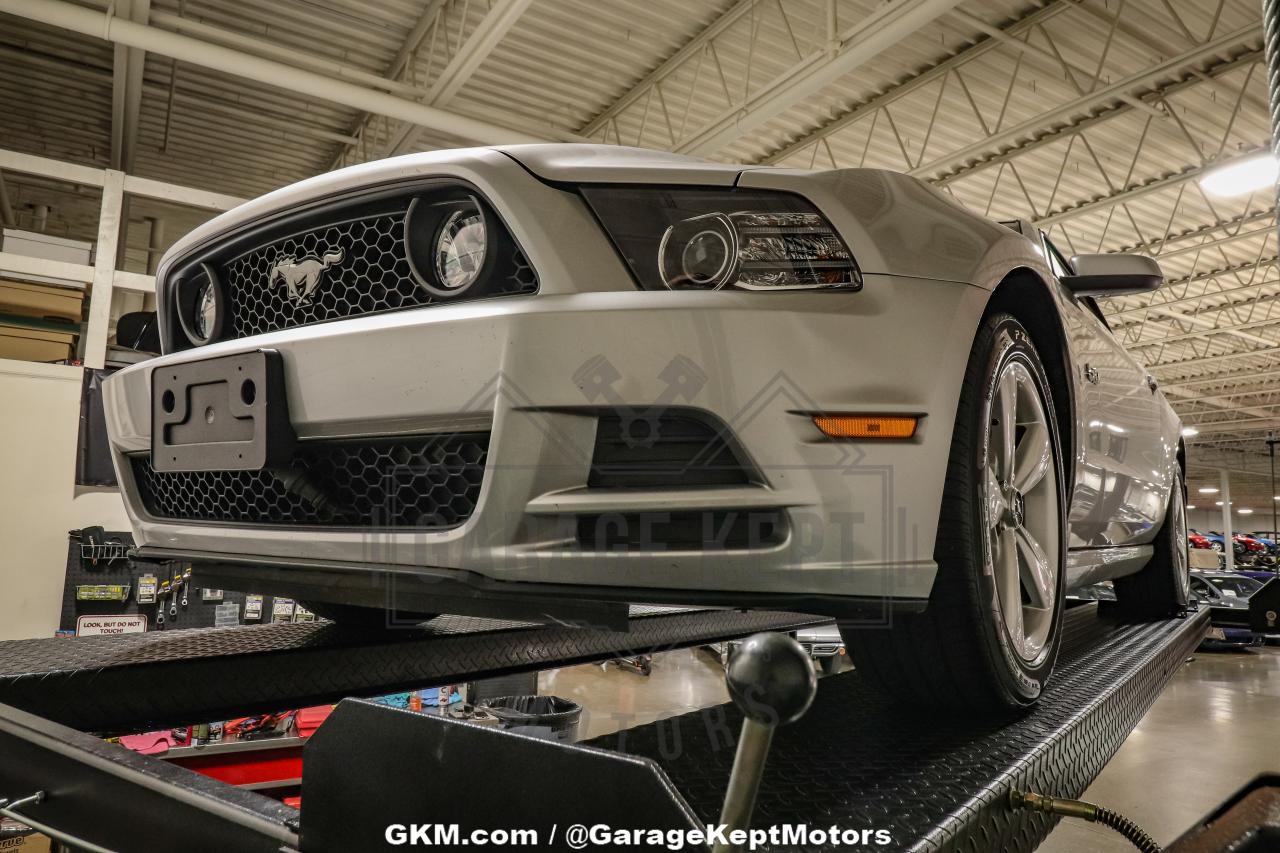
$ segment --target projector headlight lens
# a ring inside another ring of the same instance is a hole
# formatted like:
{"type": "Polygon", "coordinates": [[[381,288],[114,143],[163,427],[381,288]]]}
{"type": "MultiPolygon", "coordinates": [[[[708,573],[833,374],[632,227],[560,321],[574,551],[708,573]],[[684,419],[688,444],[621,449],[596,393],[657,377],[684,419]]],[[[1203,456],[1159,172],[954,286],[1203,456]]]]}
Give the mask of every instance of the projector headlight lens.
{"type": "Polygon", "coordinates": [[[483,268],[487,249],[486,229],[483,217],[478,210],[471,208],[453,211],[444,221],[437,237],[435,255],[435,270],[439,284],[446,290],[454,293],[463,291],[476,282],[483,268]]]}
{"type": "Polygon", "coordinates": [[[717,213],[688,218],[667,228],[658,248],[659,268],[663,281],[670,287],[680,289],[716,289],[727,283],[736,271],[738,250],[736,233],[730,220],[722,214],[717,213]]]}
{"type": "Polygon", "coordinates": [[[852,254],[826,218],[808,200],[790,193],[772,191],[584,186],[581,192],[645,289],[741,289],[745,290],[862,289],[862,275],[852,254]]]}

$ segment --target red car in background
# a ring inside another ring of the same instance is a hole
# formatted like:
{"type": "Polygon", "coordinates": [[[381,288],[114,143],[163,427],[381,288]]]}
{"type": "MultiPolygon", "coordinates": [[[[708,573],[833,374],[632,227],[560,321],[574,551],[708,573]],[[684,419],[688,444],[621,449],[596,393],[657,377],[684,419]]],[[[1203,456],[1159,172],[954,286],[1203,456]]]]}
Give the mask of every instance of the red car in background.
{"type": "Polygon", "coordinates": [[[1268,549],[1262,542],[1248,535],[1238,533],[1233,535],[1233,539],[1237,542],[1243,544],[1245,548],[1245,553],[1250,554],[1261,554],[1266,553],[1268,549]]]}
{"type": "Polygon", "coordinates": [[[1201,549],[1212,549],[1212,545],[1209,539],[1196,531],[1193,530],[1188,532],[1188,543],[1190,547],[1201,549]]]}

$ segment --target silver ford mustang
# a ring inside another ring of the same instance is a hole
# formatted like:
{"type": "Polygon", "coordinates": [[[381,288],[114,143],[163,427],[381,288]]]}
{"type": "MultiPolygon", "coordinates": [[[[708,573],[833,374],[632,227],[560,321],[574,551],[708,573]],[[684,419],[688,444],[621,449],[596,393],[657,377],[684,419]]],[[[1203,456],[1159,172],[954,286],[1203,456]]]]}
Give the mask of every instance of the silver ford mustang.
{"type": "Polygon", "coordinates": [[[812,172],[715,164],[663,153],[604,146],[540,145],[444,151],[390,159],[319,176],[246,203],[190,233],[166,254],[156,279],[163,355],[113,375],[104,394],[115,463],[142,556],[191,561],[210,584],[299,597],[320,614],[347,621],[442,612],[572,618],[635,602],[792,608],[836,617],[859,670],[903,698],[978,709],[1034,703],[1056,660],[1065,590],[1111,578],[1125,612],[1155,619],[1186,605],[1188,581],[1180,425],[1151,376],[1114,339],[1094,297],[1156,289],[1161,271],[1148,257],[1109,255],[1064,256],[1027,222],[988,222],[913,178],[866,169],[812,172]]]}

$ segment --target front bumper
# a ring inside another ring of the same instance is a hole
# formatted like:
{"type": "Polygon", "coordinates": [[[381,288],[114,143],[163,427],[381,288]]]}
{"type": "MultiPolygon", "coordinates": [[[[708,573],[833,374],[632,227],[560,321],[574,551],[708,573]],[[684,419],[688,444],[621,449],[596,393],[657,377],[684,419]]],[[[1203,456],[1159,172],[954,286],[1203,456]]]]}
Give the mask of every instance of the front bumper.
{"type": "Polygon", "coordinates": [[[107,382],[104,398],[116,467],[138,545],[156,549],[296,562],[457,569],[497,581],[594,587],[916,599],[927,598],[936,570],[932,553],[958,390],[987,291],[954,282],[872,275],[861,293],[680,293],[608,292],[532,296],[406,311],[292,329],[165,356],[121,371],[107,382]],[[300,440],[475,431],[490,431],[488,460],[475,511],[462,526],[440,531],[234,525],[153,519],[143,507],[128,458],[150,448],[150,375],[157,367],[262,348],[282,353],[290,417],[300,440]],[[588,488],[598,414],[640,414],[662,405],[700,409],[726,424],[764,482],[751,486],[641,490],[588,488]],[[728,550],[630,549],[624,552],[585,549],[564,537],[556,521],[579,514],[738,510],[781,509],[788,519],[786,536],[766,547],[728,550]],[[840,443],[825,440],[804,412],[924,412],[918,436],[910,442],[840,443]],[[605,383],[583,383],[582,368],[590,362],[612,368],[605,383]],[[672,362],[682,365],[684,379],[672,382],[672,362]]]}

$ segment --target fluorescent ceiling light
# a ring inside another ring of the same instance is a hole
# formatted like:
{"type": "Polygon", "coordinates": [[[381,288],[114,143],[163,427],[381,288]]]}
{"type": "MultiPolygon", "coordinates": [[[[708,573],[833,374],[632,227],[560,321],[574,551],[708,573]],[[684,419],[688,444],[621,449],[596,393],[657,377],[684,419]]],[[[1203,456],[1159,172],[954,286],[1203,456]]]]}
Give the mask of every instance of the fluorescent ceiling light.
{"type": "Polygon", "coordinates": [[[1236,510],[1240,514],[1248,515],[1254,513],[1253,509],[1249,508],[1240,508],[1236,510]]]}
{"type": "Polygon", "coordinates": [[[1191,504],[1187,504],[1189,505],[1186,505],[1185,509],[1189,510],[1193,510],[1196,509],[1196,506],[1191,504]]]}
{"type": "Polygon", "coordinates": [[[1211,170],[1200,179],[1200,186],[1209,194],[1221,197],[1240,196],[1270,186],[1274,186],[1280,173],[1280,167],[1271,153],[1234,161],[1227,165],[1211,170]]]}
{"type": "Polygon", "coordinates": [[[1191,437],[1199,434],[1199,431],[1193,427],[1183,427],[1180,434],[1184,437],[1191,437]]]}
{"type": "Polygon", "coordinates": [[[1199,494],[1215,494],[1219,493],[1219,489],[1212,487],[1203,487],[1198,489],[1199,494]]]}

